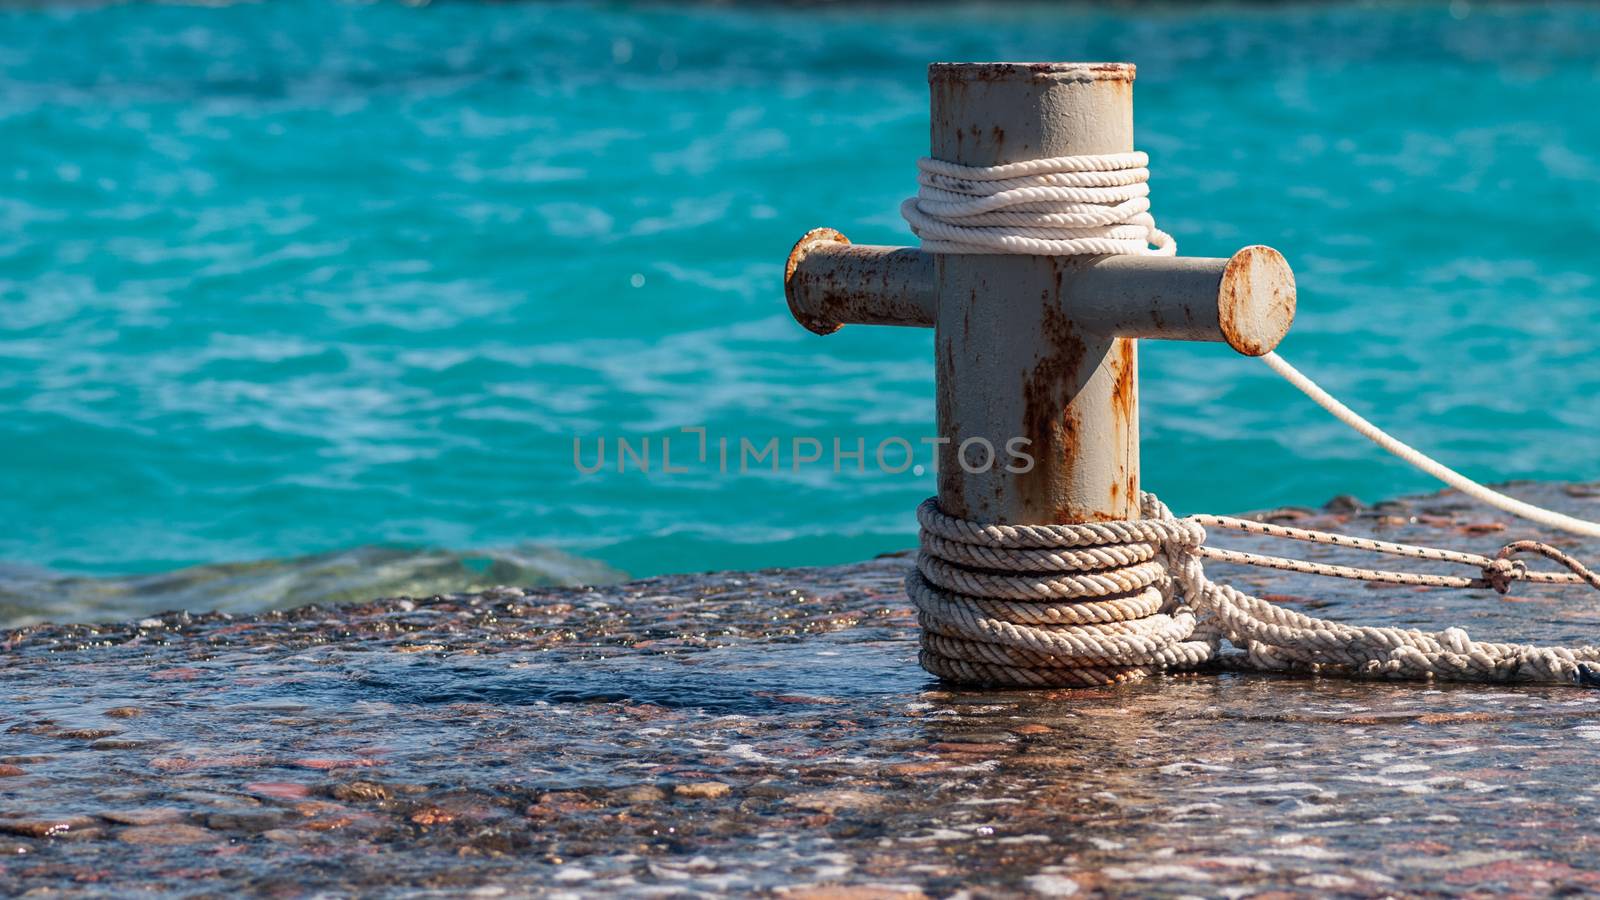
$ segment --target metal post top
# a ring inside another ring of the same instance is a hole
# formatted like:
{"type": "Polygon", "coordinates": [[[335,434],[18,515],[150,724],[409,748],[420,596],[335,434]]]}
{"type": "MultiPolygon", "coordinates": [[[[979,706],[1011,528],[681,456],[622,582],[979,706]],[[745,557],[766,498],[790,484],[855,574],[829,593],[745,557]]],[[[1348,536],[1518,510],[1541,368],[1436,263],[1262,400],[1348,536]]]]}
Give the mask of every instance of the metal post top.
{"type": "Polygon", "coordinates": [[[930,64],[928,68],[928,79],[930,84],[957,82],[963,83],[986,82],[1098,82],[1102,81],[1133,82],[1137,68],[1131,63],[1065,62],[942,62],[930,64]]]}

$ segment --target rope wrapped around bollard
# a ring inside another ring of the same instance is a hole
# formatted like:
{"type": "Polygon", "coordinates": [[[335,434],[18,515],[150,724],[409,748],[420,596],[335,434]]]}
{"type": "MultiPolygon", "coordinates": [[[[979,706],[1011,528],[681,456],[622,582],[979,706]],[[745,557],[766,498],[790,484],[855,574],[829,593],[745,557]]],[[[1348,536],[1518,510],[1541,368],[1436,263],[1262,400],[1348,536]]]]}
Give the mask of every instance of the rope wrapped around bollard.
{"type": "MultiPolygon", "coordinates": [[[[1210,516],[1177,519],[1154,495],[1142,494],[1142,519],[1065,525],[989,525],[947,515],[932,498],[918,508],[922,547],[907,586],[922,628],[921,665],[931,673],[960,682],[1033,687],[1110,684],[1214,663],[1255,670],[1330,673],[1375,677],[1600,684],[1600,647],[1563,648],[1474,641],[1459,627],[1437,632],[1341,624],[1288,610],[1206,578],[1202,558],[1384,583],[1504,590],[1514,581],[1600,586],[1600,576],[1549,545],[1526,541],[1509,544],[1494,558],[1210,516]],[[1206,547],[1206,525],[1475,567],[1478,577],[1417,574],[1329,565],[1206,547]],[[1512,555],[1534,553],[1567,567],[1567,572],[1532,572],[1512,555]]],[[[963,254],[1172,255],[1177,247],[1150,215],[1148,157],[1140,152],[1040,159],[976,168],[934,159],[919,160],[919,194],[903,202],[901,212],[927,252],[963,254]]],[[[1600,537],[1600,525],[1532,506],[1478,484],[1386,434],[1340,403],[1274,353],[1265,354],[1266,364],[1344,422],[1396,455],[1472,496],[1519,516],[1577,533],[1600,537]]]]}
{"type": "Polygon", "coordinates": [[[945,515],[931,497],[916,511],[922,532],[916,571],[908,577],[907,589],[917,609],[923,637],[921,663],[931,673],[961,681],[1033,687],[1107,684],[1133,679],[1172,667],[1190,668],[1211,659],[1216,642],[1197,639],[1194,611],[1176,601],[1167,564],[1162,558],[1167,546],[1204,541],[1203,527],[1168,519],[1055,526],[987,525],[945,515]]]}
{"type": "MultiPolygon", "coordinates": [[[[1474,641],[1459,627],[1432,633],[1411,629],[1349,625],[1300,614],[1207,579],[1202,562],[1206,532],[1198,519],[1258,532],[1260,524],[1217,517],[1176,518],[1155,496],[1142,494],[1143,519],[1068,525],[1006,525],[978,523],[946,515],[931,497],[918,508],[922,547],[906,585],[922,630],[921,665],[932,674],[968,683],[1025,687],[1089,686],[1131,681],[1161,672],[1191,670],[1213,662],[1237,669],[1379,677],[1600,685],[1600,646],[1568,648],[1474,641]],[[1220,653],[1224,638],[1238,652],[1220,653]]],[[[1559,552],[1530,541],[1508,545],[1508,551],[1541,553],[1571,568],[1571,573],[1530,573],[1523,567],[1506,567],[1504,553],[1495,559],[1371,541],[1299,529],[1278,536],[1482,566],[1483,578],[1434,581],[1441,586],[1503,586],[1507,580],[1600,584],[1600,578],[1559,552]]],[[[1315,573],[1382,581],[1404,574],[1349,568],[1315,573]]],[[[1282,560],[1243,554],[1230,561],[1282,560]]]]}
{"type": "MultiPolygon", "coordinates": [[[[1107,684],[1206,665],[1372,677],[1407,677],[1600,685],[1600,647],[1547,647],[1474,641],[1459,627],[1431,633],[1411,629],[1345,625],[1285,609],[1206,578],[1202,558],[1399,585],[1505,589],[1514,581],[1600,587],[1600,576],[1547,544],[1518,540],[1491,558],[1206,515],[1176,519],[1161,501],[1146,492],[1139,519],[1074,525],[998,525],[957,519],[928,499],[917,512],[923,547],[906,585],[922,628],[922,667],[959,682],[1030,687],[1107,684]],[[1476,578],[1344,567],[1207,547],[1205,525],[1478,567],[1476,578]],[[1530,552],[1562,564],[1569,572],[1530,572],[1514,555],[1530,552]]],[[[1177,245],[1150,217],[1148,156],[1134,152],[1032,160],[980,168],[925,158],[918,163],[918,195],[901,204],[901,213],[930,253],[1033,253],[1037,255],[1173,255],[1177,245]]],[[[1391,453],[1492,506],[1571,532],[1600,536],[1600,525],[1536,507],[1485,487],[1380,431],[1271,352],[1264,359],[1276,373],[1391,453]]]]}

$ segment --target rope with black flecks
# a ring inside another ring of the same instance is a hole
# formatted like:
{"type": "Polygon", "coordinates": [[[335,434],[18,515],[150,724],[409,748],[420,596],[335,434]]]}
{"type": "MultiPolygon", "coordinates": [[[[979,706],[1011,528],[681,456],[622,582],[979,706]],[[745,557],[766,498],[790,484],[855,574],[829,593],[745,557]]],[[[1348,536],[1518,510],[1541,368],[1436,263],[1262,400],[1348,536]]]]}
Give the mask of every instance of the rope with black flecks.
{"type": "Polygon", "coordinates": [[[907,586],[923,631],[921,665],[935,675],[967,683],[1038,687],[1109,684],[1163,672],[1196,668],[1216,660],[1238,668],[1376,677],[1600,685],[1600,647],[1563,648],[1472,640],[1460,627],[1431,632],[1400,628],[1347,625],[1291,611],[1206,578],[1203,558],[1383,583],[1506,590],[1511,583],[1587,584],[1600,590],[1600,576],[1553,546],[1531,541],[1516,541],[1489,557],[1216,516],[1175,517],[1152,495],[1144,494],[1143,519],[1073,525],[999,525],[978,523],[946,515],[930,497],[918,510],[923,544],[907,586]],[[1204,546],[1207,525],[1284,538],[1477,567],[1476,577],[1384,571],[1265,556],[1204,546]],[[1568,572],[1530,571],[1516,555],[1533,552],[1568,567],[1568,572]],[[1220,656],[1222,639],[1241,652],[1220,656]]]}

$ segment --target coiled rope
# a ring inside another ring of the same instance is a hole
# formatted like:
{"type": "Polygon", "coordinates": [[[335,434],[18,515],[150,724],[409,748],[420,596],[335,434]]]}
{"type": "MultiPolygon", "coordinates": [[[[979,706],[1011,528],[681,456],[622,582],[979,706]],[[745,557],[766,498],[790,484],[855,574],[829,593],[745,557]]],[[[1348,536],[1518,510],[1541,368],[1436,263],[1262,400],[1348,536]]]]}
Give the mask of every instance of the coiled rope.
{"type": "Polygon", "coordinates": [[[1530,541],[1510,543],[1494,558],[1214,516],[1176,517],[1153,495],[1143,494],[1142,519],[1074,525],[994,525],[948,516],[930,498],[917,509],[923,546],[906,584],[922,629],[921,665],[933,674],[963,682],[1034,687],[1112,684],[1164,671],[1192,669],[1214,661],[1236,668],[1377,677],[1600,685],[1600,647],[1567,648],[1475,641],[1460,627],[1437,632],[1342,624],[1288,610],[1207,578],[1202,562],[1205,558],[1371,581],[1453,587],[1489,587],[1504,592],[1513,581],[1600,586],[1600,576],[1553,548],[1530,541]],[[1334,566],[1207,547],[1205,525],[1478,567],[1478,577],[1428,575],[1334,566]],[[1530,572],[1515,554],[1536,552],[1569,567],[1569,572],[1530,572]],[[1222,655],[1223,638],[1238,651],[1222,655]]]}
{"type": "MultiPolygon", "coordinates": [[[[1142,494],[1141,519],[1073,525],[990,525],[950,516],[931,498],[918,508],[921,548],[907,585],[922,631],[921,665],[934,675],[968,683],[1034,687],[1109,684],[1214,664],[1264,671],[1291,671],[1373,677],[1565,683],[1600,687],[1600,646],[1568,648],[1474,641],[1459,627],[1436,632],[1343,624],[1287,610],[1207,578],[1202,559],[1386,583],[1507,591],[1511,583],[1587,584],[1600,590],[1600,576],[1554,547],[1534,541],[1513,542],[1491,557],[1214,516],[1175,517],[1153,494],[1142,494]],[[1206,526],[1475,567],[1476,576],[1419,574],[1330,565],[1205,546],[1206,526]],[[1566,572],[1535,572],[1516,556],[1533,553],[1565,566],[1566,572]]],[[[992,167],[967,167],[930,159],[919,160],[919,194],[900,210],[929,252],[976,253],[1172,255],[1177,247],[1149,216],[1147,157],[1142,153],[1045,159],[992,167]]],[[[1383,432],[1340,403],[1274,353],[1266,363],[1351,427],[1431,475],[1513,514],[1577,533],[1600,536],[1600,525],[1523,503],[1476,483],[1383,432]]]]}
{"type": "Polygon", "coordinates": [[[901,213],[922,241],[922,250],[933,253],[1067,255],[1134,254],[1175,255],[1175,239],[1158,229],[1149,211],[1148,158],[1143,151],[1117,154],[1050,158],[989,167],[968,167],[929,158],[918,160],[919,195],[902,202],[901,213]]]}

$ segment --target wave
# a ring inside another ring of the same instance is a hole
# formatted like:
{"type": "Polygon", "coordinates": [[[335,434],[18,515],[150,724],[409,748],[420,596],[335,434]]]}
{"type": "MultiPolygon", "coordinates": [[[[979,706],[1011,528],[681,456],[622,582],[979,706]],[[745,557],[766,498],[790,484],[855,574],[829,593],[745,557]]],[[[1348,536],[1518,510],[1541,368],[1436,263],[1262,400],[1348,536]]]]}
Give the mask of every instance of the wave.
{"type": "Polygon", "coordinates": [[[250,613],[315,604],[336,604],[389,596],[421,596],[486,589],[497,585],[548,586],[612,583],[626,578],[625,573],[602,563],[533,544],[477,551],[367,546],[307,556],[193,566],[163,573],[108,576],[70,574],[0,561],[0,627],[16,627],[48,621],[103,621],[135,618],[171,610],[212,610],[236,613],[250,613]]]}

